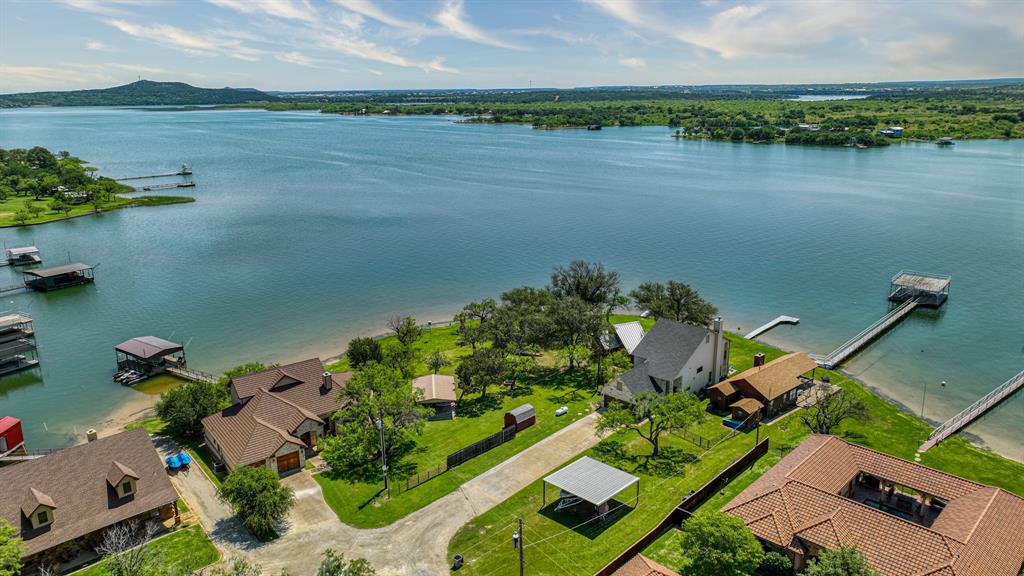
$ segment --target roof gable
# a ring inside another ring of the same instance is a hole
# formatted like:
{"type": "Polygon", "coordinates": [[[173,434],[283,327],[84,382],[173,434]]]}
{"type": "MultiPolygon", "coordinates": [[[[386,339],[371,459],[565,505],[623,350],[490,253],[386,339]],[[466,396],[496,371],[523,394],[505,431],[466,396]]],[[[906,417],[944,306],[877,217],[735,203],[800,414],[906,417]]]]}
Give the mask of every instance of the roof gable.
{"type": "Polygon", "coordinates": [[[683,323],[667,319],[659,319],[645,335],[633,351],[638,363],[642,360],[647,362],[649,375],[664,380],[672,380],[677,377],[691,357],[707,339],[711,331],[706,327],[683,323]]]}
{"type": "Polygon", "coordinates": [[[771,400],[779,397],[796,388],[801,384],[799,376],[813,369],[818,365],[808,356],[800,351],[782,356],[760,366],[753,367],[715,386],[728,396],[739,388],[738,383],[745,382],[766,400],[771,400]]]}
{"type": "Polygon", "coordinates": [[[30,516],[41,506],[45,506],[54,510],[57,506],[49,495],[42,492],[31,486],[22,501],[21,510],[26,517],[30,516]]]}
{"type": "Polygon", "coordinates": [[[138,480],[140,476],[127,466],[116,460],[112,462],[106,477],[107,482],[113,487],[117,485],[125,476],[138,480]]]}

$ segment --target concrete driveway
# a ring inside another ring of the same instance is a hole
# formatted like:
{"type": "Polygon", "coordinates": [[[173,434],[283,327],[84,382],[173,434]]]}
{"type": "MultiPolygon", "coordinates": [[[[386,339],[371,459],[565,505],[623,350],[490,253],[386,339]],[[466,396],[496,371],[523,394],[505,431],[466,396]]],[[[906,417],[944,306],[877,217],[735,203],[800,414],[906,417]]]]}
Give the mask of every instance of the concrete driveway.
{"type": "MultiPolygon", "coordinates": [[[[374,529],[357,529],[341,523],[325,501],[319,485],[307,470],[284,479],[283,483],[295,490],[296,504],[289,514],[286,528],[279,539],[266,543],[255,540],[234,516],[231,510],[217,499],[215,486],[198,467],[173,477],[172,481],[198,516],[213,541],[227,558],[239,555],[263,566],[265,574],[274,575],[285,569],[295,576],[314,574],[325,549],[332,548],[350,558],[367,558],[382,576],[435,576],[449,572],[448,543],[459,528],[476,516],[495,506],[531,483],[550,470],[596,444],[600,439],[595,432],[597,413],[591,414],[551,435],[462,485],[459,489],[386,527],[374,529]]],[[[156,438],[158,449],[166,455],[178,448],[166,438],[156,438]]]]}

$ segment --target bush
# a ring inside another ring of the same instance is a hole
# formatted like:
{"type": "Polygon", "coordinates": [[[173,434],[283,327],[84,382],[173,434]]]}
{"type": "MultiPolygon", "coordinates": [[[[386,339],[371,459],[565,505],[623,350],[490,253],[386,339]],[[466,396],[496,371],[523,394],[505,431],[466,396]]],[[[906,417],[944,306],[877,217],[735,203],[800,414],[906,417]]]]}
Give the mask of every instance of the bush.
{"type": "Polygon", "coordinates": [[[378,362],[382,362],[383,358],[383,352],[379,341],[373,338],[367,337],[361,337],[350,340],[346,355],[352,368],[358,368],[371,361],[378,362]]]}
{"type": "Polygon", "coordinates": [[[765,555],[756,573],[759,576],[791,576],[793,573],[793,566],[789,557],[776,551],[768,551],[765,555]]]}
{"type": "Polygon", "coordinates": [[[740,518],[716,511],[699,513],[688,519],[682,527],[683,536],[681,544],[684,560],[681,573],[691,576],[749,576],[760,564],[764,555],[761,545],[753,534],[740,518]]]}
{"type": "Polygon", "coordinates": [[[266,540],[276,536],[276,527],[285,517],[295,502],[294,494],[291,489],[282,485],[277,474],[267,467],[250,467],[246,466],[235,470],[227,477],[218,490],[219,497],[233,507],[244,525],[259,539],[266,540]]]}
{"type": "Polygon", "coordinates": [[[845,546],[835,550],[823,550],[816,559],[811,560],[804,572],[804,576],[880,576],[879,572],[869,565],[862,553],[853,546],[845,546]]]}
{"type": "Polygon", "coordinates": [[[202,426],[201,421],[205,416],[209,415],[226,406],[229,402],[228,394],[225,388],[218,384],[213,384],[202,382],[186,382],[162,395],[156,406],[157,415],[164,421],[172,432],[180,435],[193,436],[202,434],[202,426]]]}

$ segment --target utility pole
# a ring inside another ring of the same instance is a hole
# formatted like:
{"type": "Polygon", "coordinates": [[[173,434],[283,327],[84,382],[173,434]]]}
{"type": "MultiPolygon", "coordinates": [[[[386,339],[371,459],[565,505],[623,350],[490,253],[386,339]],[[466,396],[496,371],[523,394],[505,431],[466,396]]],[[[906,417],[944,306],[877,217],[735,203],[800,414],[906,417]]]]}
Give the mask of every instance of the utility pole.
{"type": "Polygon", "coordinates": [[[518,518],[518,529],[513,534],[513,548],[519,551],[519,572],[520,576],[524,576],[525,572],[524,547],[524,524],[522,518],[518,518]]]}
{"type": "Polygon", "coordinates": [[[383,410],[381,409],[375,424],[380,434],[380,444],[382,468],[384,479],[384,488],[387,492],[390,499],[390,491],[388,473],[388,468],[386,456],[386,450],[384,424],[383,417],[383,410]]]}

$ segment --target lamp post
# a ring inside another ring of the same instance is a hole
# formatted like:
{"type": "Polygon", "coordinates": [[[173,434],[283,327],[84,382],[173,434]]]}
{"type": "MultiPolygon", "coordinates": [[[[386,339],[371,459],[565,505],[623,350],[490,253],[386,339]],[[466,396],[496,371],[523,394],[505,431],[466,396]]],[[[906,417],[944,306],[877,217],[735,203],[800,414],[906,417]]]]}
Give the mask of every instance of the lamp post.
{"type": "Polygon", "coordinates": [[[383,416],[383,410],[381,410],[378,417],[374,423],[380,434],[380,444],[381,456],[382,470],[384,478],[384,488],[388,493],[388,497],[390,497],[390,491],[388,473],[388,467],[387,463],[384,425],[383,416]]]}

